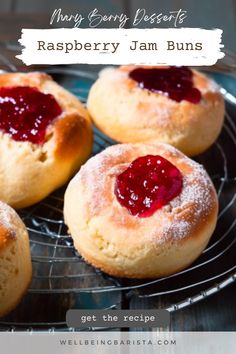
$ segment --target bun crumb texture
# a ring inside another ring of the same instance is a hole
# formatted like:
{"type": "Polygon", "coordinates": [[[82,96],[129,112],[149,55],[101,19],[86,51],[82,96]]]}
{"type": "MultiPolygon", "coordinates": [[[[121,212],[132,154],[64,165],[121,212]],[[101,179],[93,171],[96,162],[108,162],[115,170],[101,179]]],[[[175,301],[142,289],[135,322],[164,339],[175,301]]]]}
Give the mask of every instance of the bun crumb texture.
{"type": "Polygon", "coordinates": [[[92,146],[92,132],[90,119],[86,110],[82,104],[77,98],[57,84],[49,75],[37,72],[29,73],[8,73],[0,75],[0,89],[8,87],[31,87],[46,95],[52,95],[60,107],[60,110],[55,106],[54,112],[61,112],[47,127],[44,139],[39,145],[30,141],[20,141],[14,140],[14,136],[0,131],[0,147],[1,151],[0,158],[0,200],[5,202],[16,208],[22,208],[27,207],[40,201],[53,191],[66,183],[69,179],[87,159],[91,152],[92,146]]]}
{"type": "Polygon", "coordinates": [[[218,209],[218,199],[213,185],[207,173],[202,166],[191,160],[172,146],[161,143],[138,143],[136,144],[125,144],[112,146],[90,159],[70,182],[65,193],[64,213],[65,221],[73,238],[75,247],[86,261],[106,272],[115,276],[133,278],[152,278],[165,276],[176,272],[188,266],[200,255],[210,239],[216,225],[218,209]],[[131,162],[141,156],[156,155],[161,156],[178,168],[182,175],[183,185],[181,193],[166,205],[156,211],[149,217],[140,217],[132,215],[127,208],[120,204],[114,192],[117,176],[127,169],[131,162]]]}
{"type": "Polygon", "coordinates": [[[24,224],[14,210],[3,202],[0,202],[0,316],[4,316],[9,312],[14,309],[21,300],[28,288],[31,281],[32,273],[32,266],[28,233],[24,224]]]}
{"type": "MultiPolygon", "coordinates": [[[[116,141],[123,143],[150,142],[150,141],[167,143],[172,145],[188,156],[193,156],[201,153],[210,147],[215,141],[219,135],[223,125],[224,115],[224,100],[217,84],[212,80],[196,70],[189,70],[192,75],[193,87],[190,102],[186,93],[186,98],[182,99],[178,92],[173,91],[173,100],[164,92],[144,88],[145,81],[140,84],[133,79],[131,74],[137,70],[153,70],[157,72],[164,69],[156,67],[149,69],[146,67],[129,65],[115,68],[109,68],[102,70],[99,77],[90,90],[88,100],[88,110],[96,126],[105,134],[116,141]]],[[[151,82],[147,80],[147,88],[151,82]]]]}

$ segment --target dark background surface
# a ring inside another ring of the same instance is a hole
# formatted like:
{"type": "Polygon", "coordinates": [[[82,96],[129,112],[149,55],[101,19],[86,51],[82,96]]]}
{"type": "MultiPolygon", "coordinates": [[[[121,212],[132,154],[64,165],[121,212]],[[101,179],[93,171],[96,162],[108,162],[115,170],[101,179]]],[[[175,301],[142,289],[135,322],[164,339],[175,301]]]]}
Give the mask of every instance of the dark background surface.
{"type": "MultiPolygon", "coordinates": [[[[234,283],[216,294],[211,296],[210,297],[188,307],[177,311],[171,314],[171,323],[169,328],[165,328],[165,330],[182,331],[236,331],[236,300],[235,302],[236,294],[236,284],[234,283]]],[[[146,308],[158,308],[157,304],[155,300],[151,301],[150,299],[148,300],[139,301],[135,300],[130,306],[137,309],[146,308]]]]}

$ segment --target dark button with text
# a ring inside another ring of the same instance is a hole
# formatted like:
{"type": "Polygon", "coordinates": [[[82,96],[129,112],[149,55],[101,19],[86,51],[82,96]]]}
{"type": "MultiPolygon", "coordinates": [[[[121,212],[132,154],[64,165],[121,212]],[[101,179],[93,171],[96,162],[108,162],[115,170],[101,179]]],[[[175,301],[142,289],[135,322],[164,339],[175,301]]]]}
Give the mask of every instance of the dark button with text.
{"type": "Polygon", "coordinates": [[[99,327],[143,327],[147,328],[150,327],[161,327],[168,326],[170,322],[170,313],[166,310],[84,310],[72,309],[67,311],[66,318],[66,322],[68,327],[76,328],[99,327]]]}

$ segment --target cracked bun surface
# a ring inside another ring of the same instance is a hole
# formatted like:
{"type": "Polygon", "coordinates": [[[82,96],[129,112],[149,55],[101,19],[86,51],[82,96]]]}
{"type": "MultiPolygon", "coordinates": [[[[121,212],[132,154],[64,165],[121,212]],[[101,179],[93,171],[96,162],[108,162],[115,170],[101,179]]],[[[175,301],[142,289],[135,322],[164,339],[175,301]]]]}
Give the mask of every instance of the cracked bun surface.
{"type": "Polygon", "coordinates": [[[29,73],[5,73],[0,75],[0,115],[1,119],[0,132],[0,199],[16,208],[27,207],[41,200],[53,191],[64,184],[79,168],[89,156],[92,146],[92,134],[90,118],[85,108],[77,98],[57,84],[48,74],[36,72],[29,73]],[[49,120],[51,112],[55,115],[49,120]],[[47,117],[48,125],[44,122],[47,117]],[[20,120],[17,126],[17,119],[20,120]],[[46,118],[42,117],[43,113],[46,118]]]}
{"type": "Polygon", "coordinates": [[[224,100],[216,83],[206,76],[195,70],[186,69],[192,78],[187,75],[189,82],[189,91],[183,91],[186,97],[181,100],[181,85],[185,85],[185,81],[178,83],[178,79],[183,80],[181,72],[177,76],[176,82],[172,83],[170,74],[170,79],[164,77],[160,84],[161,89],[170,89],[170,95],[157,89],[153,90],[151,84],[156,85],[153,75],[157,72],[156,76],[158,81],[158,71],[167,70],[159,67],[150,68],[130,65],[113,68],[108,68],[101,71],[98,79],[91,88],[88,99],[88,110],[95,124],[100,130],[111,138],[119,142],[128,143],[157,141],[171,144],[189,156],[194,156],[204,151],[214,143],[222,128],[224,116],[224,100]],[[145,81],[139,83],[130,76],[134,70],[154,70],[146,80],[146,86],[151,89],[145,88],[145,81]],[[172,89],[172,85],[177,85],[176,92],[172,89]],[[196,99],[196,89],[198,93],[198,99],[196,99]],[[175,99],[170,98],[172,92],[175,99]],[[180,85],[180,91],[177,90],[180,85]]]}
{"type": "Polygon", "coordinates": [[[213,184],[204,168],[173,147],[163,143],[137,143],[116,145],[110,147],[88,160],[81,168],[78,174],[72,179],[67,188],[65,195],[64,213],[65,221],[73,238],[75,247],[85,260],[109,274],[115,276],[133,278],[153,278],[165,276],[177,272],[191,264],[202,252],[206,246],[215,228],[218,210],[218,200],[213,184]],[[182,178],[182,188],[179,194],[147,217],[132,215],[128,209],[120,204],[115,193],[117,178],[129,168],[135,159],[151,155],[163,157],[180,171],[182,178]]]}
{"type": "Polygon", "coordinates": [[[31,281],[32,271],[32,267],[28,233],[24,224],[20,218],[14,210],[3,202],[0,202],[0,316],[2,317],[15,308],[27,290],[31,281]]]}

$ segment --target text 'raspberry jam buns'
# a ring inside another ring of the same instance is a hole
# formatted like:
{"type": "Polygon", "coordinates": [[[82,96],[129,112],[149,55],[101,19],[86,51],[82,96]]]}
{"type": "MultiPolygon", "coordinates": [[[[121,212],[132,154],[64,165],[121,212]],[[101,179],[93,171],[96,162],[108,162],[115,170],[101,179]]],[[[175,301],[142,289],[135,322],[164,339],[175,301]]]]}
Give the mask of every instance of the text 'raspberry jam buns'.
{"type": "Polygon", "coordinates": [[[92,143],[92,135],[90,118],[86,110],[78,99],[53,81],[51,77],[43,73],[33,72],[31,73],[8,73],[0,75],[0,147],[1,151],[0,158],[0,199],[16,208],[26,207],[37,202],[62,185],[78,170],[80,166],[88,157],[91,151],[92,143]]]}
{"type": "Polygon", "coordinates": [[[4,203],[0,202],[0,316],[3,316],[15,308],[25,293],[31,281],[32,271],[32,267],[28,234],[25,226],[14,210],[4,203]]]}
{"type": "Polygon", "coordinates": [[[215,228],[218,210],[218,201],[214,187],[207,173],[202,166],[187,157],[172,146],[162,143],[137,143],[111,146],[99,154],[89,159],[69,184],[65,194],[64,214],[66,223],[73,238],[75,247],[79,251],[83,258],[93,265],[114,276],[136,278],[148,278],[165,276],[178,271],[191,264],[201,253],[206,246],[215,228]]]}
{"type": "Polygon", "coordinates": [[[99,129],[110,137],[117,141],[125,143],[158,141],[171,144],[189,156],[196,155],[207,149],[217,138],[222,128],[224,115],[224,100],[216,83],[204,75],[195,70],[184,67],[155,67],[133,66],[120,66],[122,67],[104,69],[90,91],[88,101],[88,109],[92,118],[99,129]]]}

